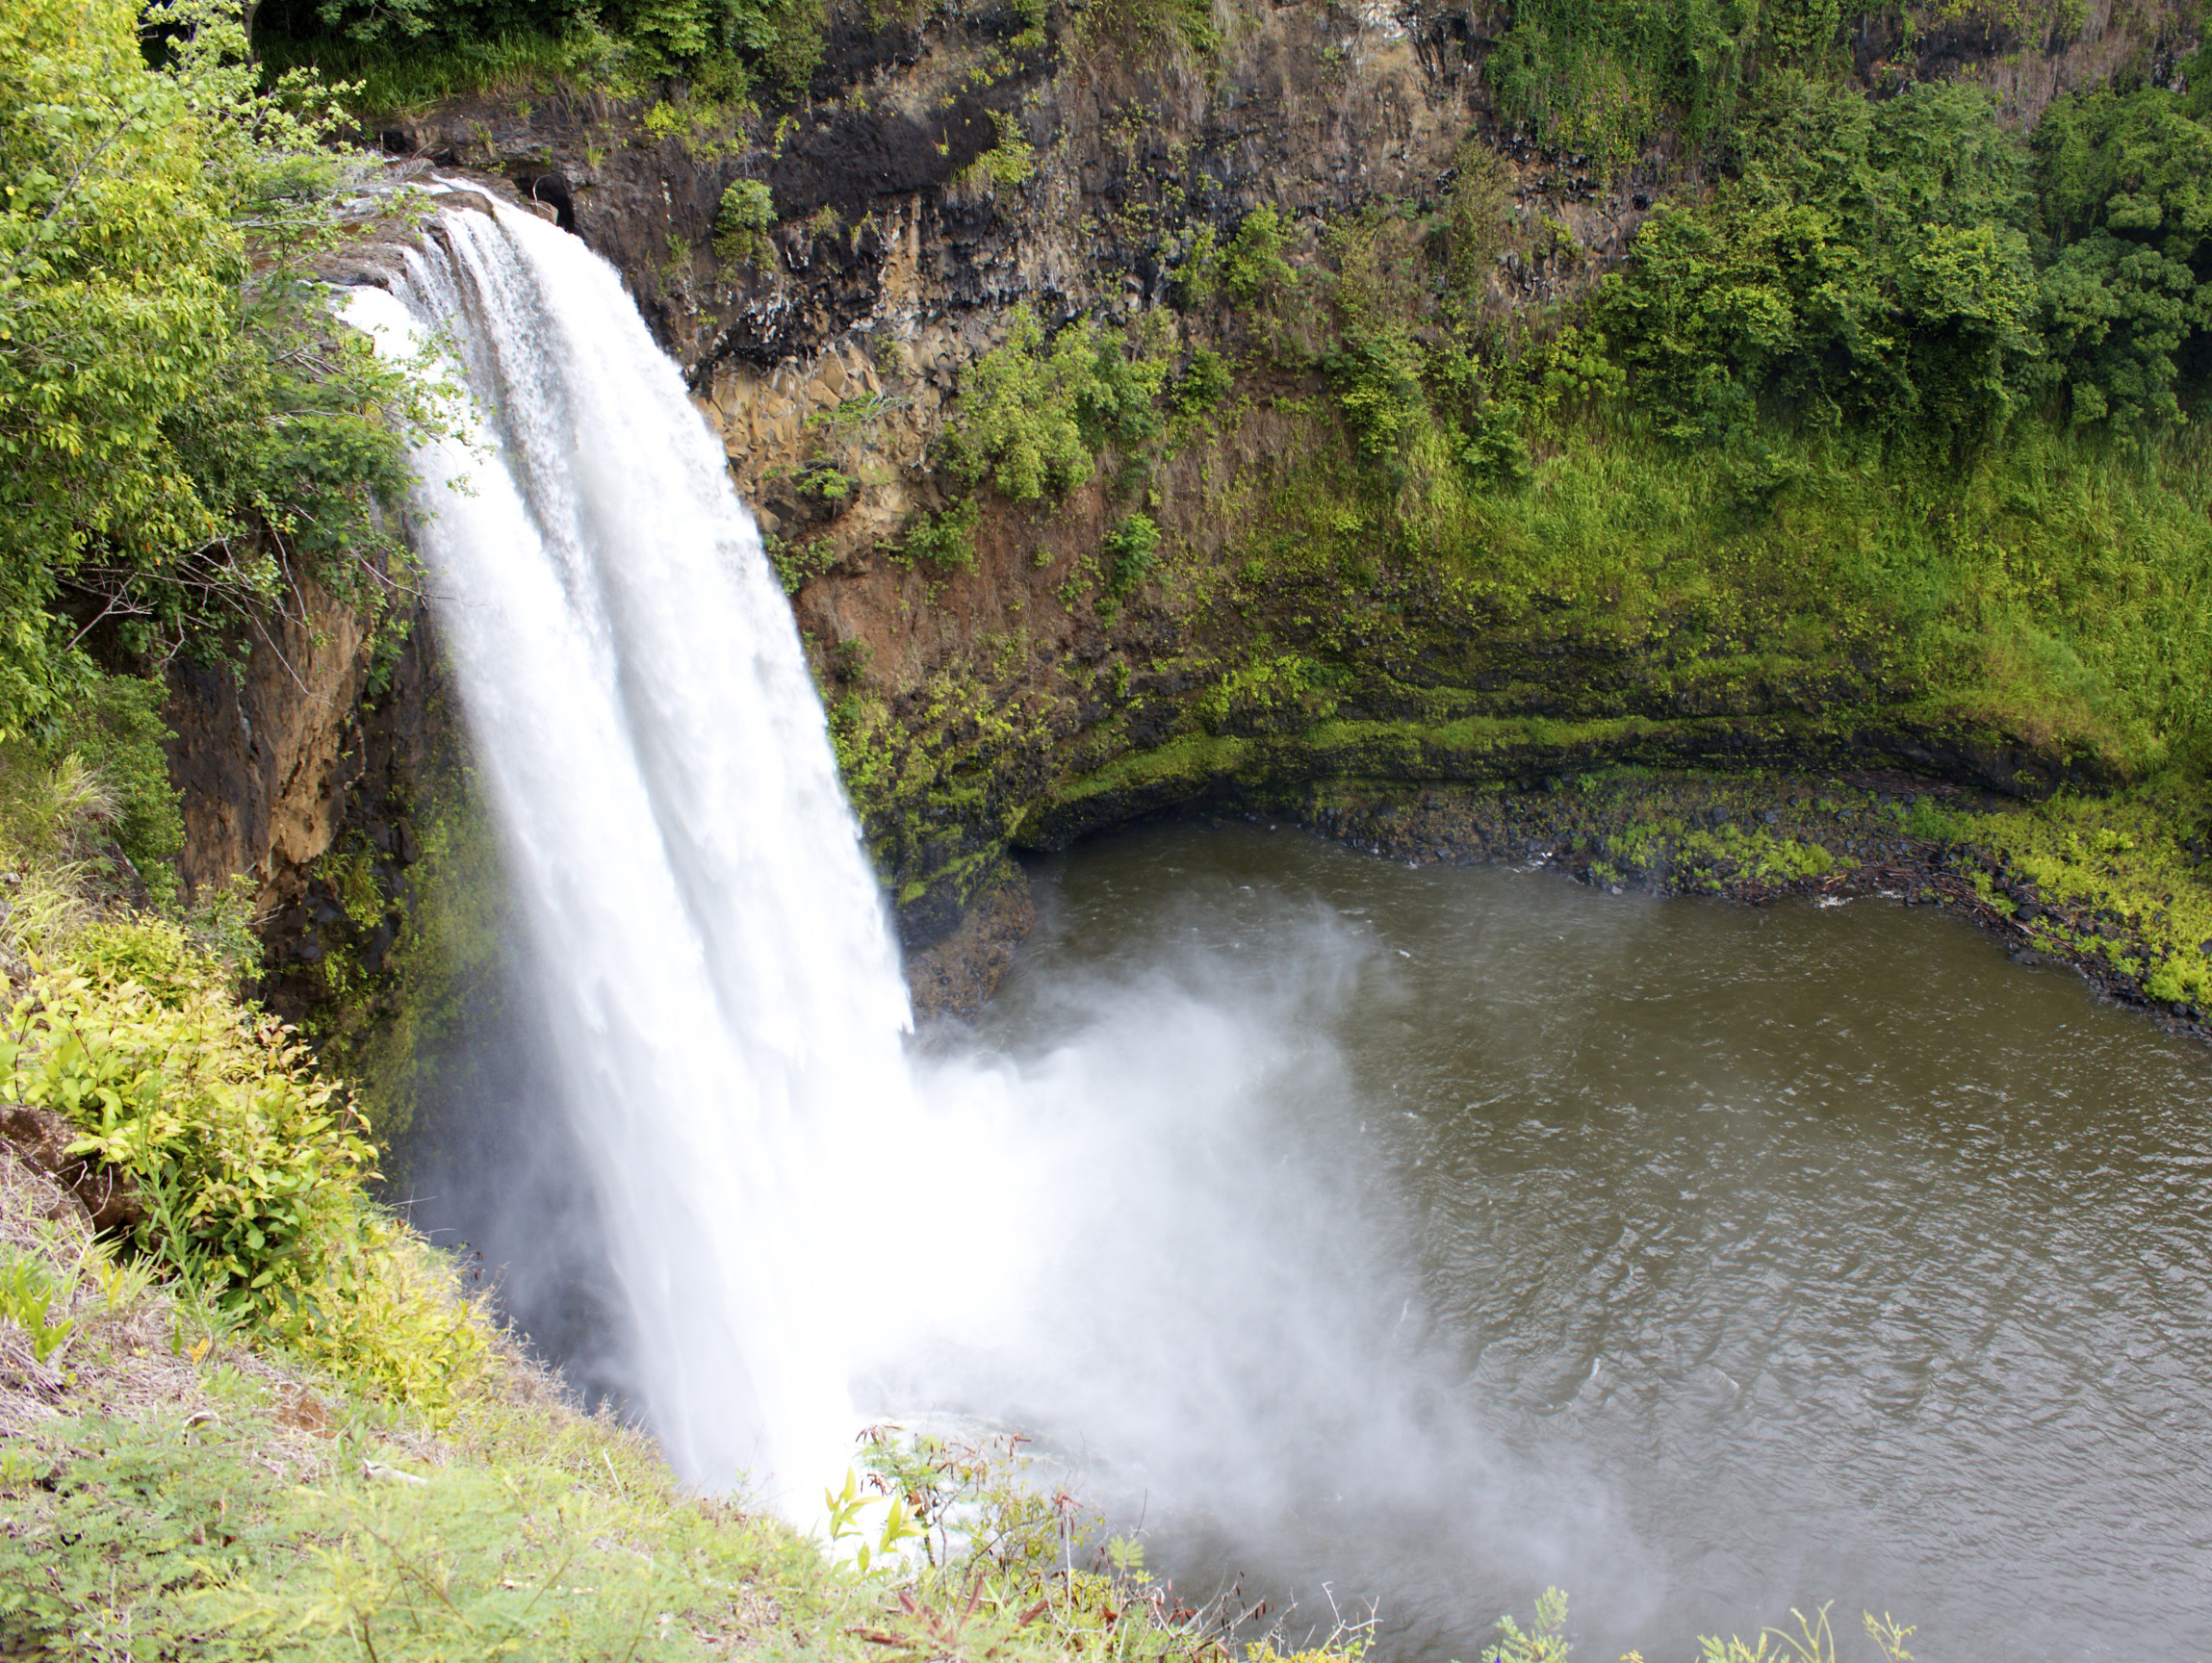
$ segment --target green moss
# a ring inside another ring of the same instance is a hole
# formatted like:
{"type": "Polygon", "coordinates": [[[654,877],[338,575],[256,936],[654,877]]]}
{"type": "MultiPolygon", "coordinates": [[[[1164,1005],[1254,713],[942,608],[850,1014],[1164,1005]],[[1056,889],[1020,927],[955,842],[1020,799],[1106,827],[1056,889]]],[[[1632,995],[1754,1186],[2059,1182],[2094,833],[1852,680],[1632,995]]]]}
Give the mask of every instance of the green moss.
{"type": "Polygon", "coordinates": [[[1761,826],[1746,830],[1731,822],[1714,831],[1689,831],[1674,841],[1672,851],[1676,886],[1686,890],[1718,889],[1727,884],[1750,883],[1783,888],[1826,876],[1839,868],[1839,858],[1822,844],[1775,835],[1761,826]]]}
{"type": "Polygon", "coordinates": [[[2132,980],[2152,1000],[2174,1005],[2212,1006],[2212,826],[2202,793],[2178,779],[2168,779],[2111,794],[2067,793],[2041,804],[2017,806],[1944,827],[1968,849],[1997,863],[2013,885],[2033,883],[2038,914],[2023,926],[2030,939],[2061,955],[2088,960],[2132,980]]]}
{"type": "Polygon", "coordinates": [[[494,830],[469,773],[451,766],[439,777],[422,822],[410,830],[419,843],[417,861],[406,872],[409,905],[384,962],[378,1008],[347,1057],[360,1082],[360,1096],[381,1145],[389,1149],[411,1129],[419,1103],[501,991],[502,952],[510,925],[508,893],[494,830]]]}

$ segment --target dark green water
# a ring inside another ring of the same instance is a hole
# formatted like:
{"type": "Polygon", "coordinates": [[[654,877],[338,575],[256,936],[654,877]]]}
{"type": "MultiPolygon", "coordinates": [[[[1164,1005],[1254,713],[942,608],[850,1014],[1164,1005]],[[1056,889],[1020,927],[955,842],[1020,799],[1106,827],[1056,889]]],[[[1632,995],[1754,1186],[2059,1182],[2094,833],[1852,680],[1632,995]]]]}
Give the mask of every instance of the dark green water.
{"type": "Polygon", "coordinates": [[[2095,997],[2069,974],[2019,968],[1962,922],[1884,903],[1764,908],[1601,895],[1541,871],[1390,865],[1291,832],[1161,827],[1089,845],[1039,873],[1042,921],[975,1038],[1036,1078],[1067,1077],[1067,1110],[1113,1126],[1054,1204],[1106,1219],[1062,1266],[1067,1309],[1033,1339],[1055,1362],[1015,1369],[994,1409],[1069,1453],[1124,1514],[1138,1509],[1186,1591],[1232,1573],[1314,1614],[1373,1604],[1388,1654],[1471,1663],[1498,1615],[1556,1580],[1576,1598],[1579,1658],[1688,1657],[1695,1635],[1834,1599],[1844,1629],[1867,1607],[1917,1623],[1922,1660],[2206,1656],[2212,1643],[2212,1055],[2095,997]]]}

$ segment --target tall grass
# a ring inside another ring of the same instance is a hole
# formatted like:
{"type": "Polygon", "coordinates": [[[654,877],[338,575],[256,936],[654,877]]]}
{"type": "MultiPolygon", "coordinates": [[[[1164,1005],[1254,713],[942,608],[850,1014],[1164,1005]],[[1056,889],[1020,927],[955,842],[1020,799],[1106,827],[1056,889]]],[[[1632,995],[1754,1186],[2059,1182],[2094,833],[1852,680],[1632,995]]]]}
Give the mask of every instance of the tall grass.
{"type": "MultiPolygon", "coordinates": [[[[1684,662],[1713,652],[1875,678],[1890,697],[1931,697],[2034,740],[2090,743],[2122,772],[2141,775],[2176,761],[2203,763],[2212,735],[2212,442],[2186,428],[2148,445],[2026,420],[1968,460],[1908,453],[1831,434],[1766,431],[1756,452],[1688,448],[1659,436],[1643,419],[1611,402],[1563,422],[1522,484],[1474,485],[1428,434],[1408,444],[1406,476],[1372,519],[1400,524],[1410,551],[1434,558],[1492,608],[1551,618],[1558,627],[1642,640],[1658,632],[1684,662]]],[[[1299,488],[1300,534],[1325,547],[1343,521],[1341,478],[1325,464],[1299,488]]]]}
{"type": "Polygon", "coordinates": [[[304,41],[274,34],[256,38],[255,48],[270,74],[310,66],[329,81],[348,86],[347,103],[365,117],[420,114],[440,101],[469,95],[552,91],[565,85],[606,82],[619,76],[620,48],[609,37],[593,30],[547,31],[518,30],[444,46],[364,44],[344,38],[304,41]]]}

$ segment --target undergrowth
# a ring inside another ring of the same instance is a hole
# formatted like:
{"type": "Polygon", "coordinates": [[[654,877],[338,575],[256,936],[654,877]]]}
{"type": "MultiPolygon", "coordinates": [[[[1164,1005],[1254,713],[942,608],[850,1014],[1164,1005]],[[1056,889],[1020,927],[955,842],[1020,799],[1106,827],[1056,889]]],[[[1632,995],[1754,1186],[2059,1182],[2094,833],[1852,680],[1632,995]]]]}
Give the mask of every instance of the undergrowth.
{"type": "Polygon", "coordinates": [[[0,1075],[9,1100],[60,1114],[78,1134],[71,1152],[111,1168],[141,1199],[130,1246],[172,1280],[214,1333],[240,1328],[392,1398],[435,1412],[472,1391],[485,1369],[493,1337],[483,1313],[459,1294],[447,1263],[371,1198],[375,1172],[368,1126],[344,1085],[324,1077],[292,1030],[241,997],[242,963],[224,953],[237,940],[216,908],[171,917],[99,888],[92,861],[70,853],[98,843],[112,799],[74,753],[50,768],[19,760],[0,775],[0,826],[12,836],[1,853],[17,898],[0,928],[17,966],[0,1033],[0,1075]]]}

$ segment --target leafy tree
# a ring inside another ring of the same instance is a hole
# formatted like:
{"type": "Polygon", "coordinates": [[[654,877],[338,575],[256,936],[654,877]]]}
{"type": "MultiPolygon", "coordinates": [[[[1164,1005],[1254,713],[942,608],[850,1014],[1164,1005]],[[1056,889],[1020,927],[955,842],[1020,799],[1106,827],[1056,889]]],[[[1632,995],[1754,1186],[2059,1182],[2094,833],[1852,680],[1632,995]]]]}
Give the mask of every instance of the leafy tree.
{"type": "Polygon", "coordinates": [[[1971,442],[2001,427],[2040,346],[2033,327],[2037,287],[2024,227],[2028,211],[2022,158],[1981,93],[1951,86],[1919,87],[1879,105],[1841,89],[1782,75],[1762,91],[1761,113],[1738,142],[1737,172],[1696,205],[1659,212],[1640,233],[1630,269],[1600,300],[1599,321],[1619,345],[1637,395],[1678,437],[1741,429],[1763,408],[1776,407],[1821,424],[1858,423],[1891,434],[1971,442]]]}
{"type": "Polygon", "coordinates": [[[1177,269],[1172,298],[1186,311],[1208,304],[1219,291],[1236,305],[1256,306],[1295,284],[1298,276],[1282,255],[1282,221],[1273,204],[1263,204],[1249,212],[1224,244],[1213,225],[1200,225],[1177,269]]]}
{"type": "Polygon", "coordinates": [[[257,29],[296,36],[312,32],[317,26],[362,44],[396,44],[403,41],[444,46],[525,29],[558,29],[582,16],[589,9],[579,0],[264,0],[255,19],[257,29]]]}
{"type": "Polygon", "coordinates": [[[2052,252],[2040,290],[2055,377],[2065,389],[2074,421],[2139,426],[2180,420],[2206,385],[2208,328],[2212,328],[2212,125],[2186,111],[2176,95],[2153,87],[2122,95],[2107,88],[2061,100],[2047,112],[2032,141],[2043,225],[2052,252]]]}
{"type": "Polygon", "coordinates": [[[1173,388],[1170,400],[1176,414],[1187,417],[1200,417],[1219,407],[1234,390],[1234,371],[1228,360],[1211,348],[1201,346],[1196,349],[1186,370],[1173,388]]]}
{"type": "Polygon", "coordinates": [[[1408,327],[1347,328],[1340,347],[1325,360],[1341,412],[1361,456],[1384,463],[1396,459],[1408,437],[1427,423],[1428,404],[1421,378],[1425,361],[1420,347],[1408,327]]]}
{"type": "Polygon", "coordinates": [[[334,204],[350,169],[326,144],[337,115],[300,76],[262,90],[236,4],[191,0],[16,0],[0,25],[0,735],[46,729],[91,672],[82,642],[94,625],[108,625],[127,652],[216,649],[223,623],[250,622],[310,576],[372,607],[383,599],[388,544],[373,506],[404,485],[407,432],[425,408],[407,381],[331,318],[306,265],[338,235],[334,204]]]}
{"type": "Polygon", "coordinates": [[[802,93],[819,59],[825,16],[824,0],[610,0],[598,6],[587,0],[266,0],[255,25],[261,36],[312,44],[319,40],[387,51],[454,48],[518,35],[556,36],[575,28],[604,27],[628,45],[634,66],[655,74],[681,71],[740,96],[754,73],[786,97],[802,93]]]}

